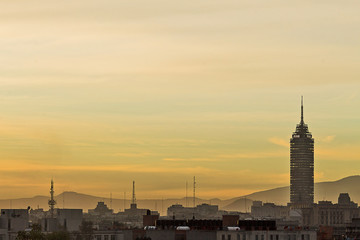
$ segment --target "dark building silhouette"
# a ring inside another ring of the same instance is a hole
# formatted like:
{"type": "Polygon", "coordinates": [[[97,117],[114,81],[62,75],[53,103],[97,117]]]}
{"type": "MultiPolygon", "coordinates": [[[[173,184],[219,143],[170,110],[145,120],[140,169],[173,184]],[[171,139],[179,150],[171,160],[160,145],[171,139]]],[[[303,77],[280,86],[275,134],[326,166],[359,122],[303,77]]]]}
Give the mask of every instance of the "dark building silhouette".
{"type": "Polygon", "coordinates": [[[292,134],[292,138],[290,140],[290,203],[293,208],[306,208],[311,207],[314,202],[314,140],[311,133],[309,132],[307,124],[304,123],[303,104],[303,99],[301,99],[301,119],[300,123],[296,127],[296,131],[292,134]]]}

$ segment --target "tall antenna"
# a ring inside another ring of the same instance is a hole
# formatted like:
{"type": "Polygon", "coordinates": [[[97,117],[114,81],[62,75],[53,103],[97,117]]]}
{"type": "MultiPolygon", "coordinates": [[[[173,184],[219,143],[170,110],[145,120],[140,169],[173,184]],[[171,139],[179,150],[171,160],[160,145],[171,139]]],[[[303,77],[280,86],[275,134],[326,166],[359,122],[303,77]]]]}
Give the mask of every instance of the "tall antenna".
{"type": "Polygon", "coordinates": [[[48,204],[50,208],[50,213],[52,219],[54,216],[54,206],[56,205],[56,201],[54,199],[54,184],[53,179],[51,179],[51,183],[50,194],[51,197],[49,201],[48,200],[48,204]]]}
{"type": "Polygon", "coordinates": [[[135,188],[135,181],[133,181],[133,185],[132,200],[132,204],[136,204],[135,188]]]}
{"type": "Polygon", "coordinates": [[[112,209],[112,192],[110,192],[110,209],[112,209]]]}
{"type": "Polygon", "coordinates": [[[193,180],[193,206],[195,209],[196,203],[196,194],[195,196],[196,190],[196,180],[194,175],[193,180]]]}
{"type": "Polygon", "coordinates": [[[186,198],[185,199],[186,207],[188,207],[188,183],[186,180],[186,198]]]}
{"type": "Polygon", "coordinates": [[[124,191],[124,204],[123,202],[124,206],[124,211],[125,213],[126,203],[126,191],[124,191]]]}
{"type": "Polygon", "coordinates": [[[304,122],[303,109],[303,96],[301,96],[301,124],[305,123],[304,122]]]}

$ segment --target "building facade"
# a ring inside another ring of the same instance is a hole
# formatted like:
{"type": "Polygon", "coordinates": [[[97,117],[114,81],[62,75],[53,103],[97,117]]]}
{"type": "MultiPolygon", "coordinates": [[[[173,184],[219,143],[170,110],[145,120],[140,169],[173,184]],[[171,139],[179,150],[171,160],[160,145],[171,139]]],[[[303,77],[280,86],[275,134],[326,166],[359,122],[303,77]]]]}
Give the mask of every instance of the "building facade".
{"type": "Polygon", "coordinates": [[[303,106],[303,101],[301,101],[301,119],[300,123],[296,127],[296,129],[292,136],[290,140],[290,203],[292,208],[307,208],[311,207],[314,202],[314,140],[311,133],[309,132],[307,124],[306,125],[304,121],[303,106]]]}

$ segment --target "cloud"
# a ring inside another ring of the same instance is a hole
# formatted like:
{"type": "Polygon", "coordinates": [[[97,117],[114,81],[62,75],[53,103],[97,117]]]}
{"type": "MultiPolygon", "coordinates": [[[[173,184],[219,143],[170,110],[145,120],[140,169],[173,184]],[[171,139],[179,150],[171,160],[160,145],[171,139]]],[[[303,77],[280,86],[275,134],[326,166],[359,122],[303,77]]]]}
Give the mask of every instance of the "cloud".
{"type": "Polygon", "coordinates": [[[174,162],[214,162],[218,161],[217,159],[205,158],[164,158],[163,161],[174,162]]]}
{"type": "Polygon", "coordinates": [[[287,148],[291,147],[290,146],[289,142],[284,140],[280,138],[274,137],[273,137],[268,140],[268,141],[276,145],[282,146],[287,148]]]}
{"type": "Polygon", "coordinates": [[[319,148],[315,148],[315,157],[320,160],[326,160],[347,161],[358,161],[360,158],[360,152],[357,144],[353,144],[355,145],[350,145],[338,146],[330,148],[322,148],[324,147],[319,148]]]}
{"type": "Polygon", "coordinates": [[[328,136],[321,138],[319,138],[319,141],[323,142],[328,143],[332,142],[335,138],[337,136],[333,135],[330,135],[332,136],[328,136]]]}
{"type": "Polygon", "coordinates": [[[62,165],[54,165],[34,164],[22,162],[16,162],[18,163],[7,166],[3,166],[0,170],[0,172],[22,172],[41,171],[45,172],[58,171],[64,171],[87,172],[121,172],[144,173],[176,173],[183,172],[195,174],[197,173],[206,174],[219,174],[222,172],[220,170],[207,168],[199,166],[195,167],[176,167],[178,168],[171,167],[167,167],[161,166],[161,167],[142,165],[138,164],[118,165],[62,165]]]}
{"type": "Polygon", "coordinates": [[[144,153],[117,153],[111,154],[111,156],[120,157],[125,157],[134,158],[145,157],[154,155],[154,154],[146,152],[144,153]]]}

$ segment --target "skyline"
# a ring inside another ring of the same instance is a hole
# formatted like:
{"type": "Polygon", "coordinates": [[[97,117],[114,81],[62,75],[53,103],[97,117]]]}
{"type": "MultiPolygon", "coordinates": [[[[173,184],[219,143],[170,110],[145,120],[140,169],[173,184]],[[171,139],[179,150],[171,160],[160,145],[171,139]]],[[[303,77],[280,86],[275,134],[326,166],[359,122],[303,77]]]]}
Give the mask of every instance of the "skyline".
{"type": "Polygon", "coordinates": [[[359,174],[360,161],[359,94],[360,30],[359,1],[349,1],[345,4],[334,1],[311,3],[278,1],[272,4],[263,1],[195,1],[191,3],[147,2],[85,1],[54,3],[38,0],[35,4],[21,0],[21,5],[10,2],[0,3],[1,28],[0,61],[0,188],[3,193],[0,199],[44,195],[48,192],[50,178],[54,178],[57,192],[72,191],[104,196],[112,192],[114,198],[121,198],[124,191],[131,192],[131,181],[137,181],[137,198],[165,198],[185,196],[185,185],[195,175],[197,179],[198,196],[202,198],[226,198],[240,196],[261,190],[289,185],[290,137],[300,119],[300,96],[304,94],[304,114],[315,140],[315,182],[340,179],[347,176],[359,174]]]}

